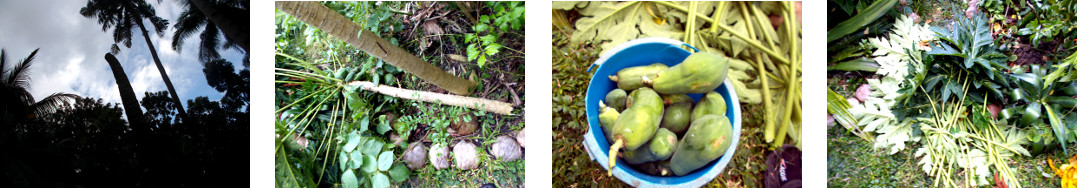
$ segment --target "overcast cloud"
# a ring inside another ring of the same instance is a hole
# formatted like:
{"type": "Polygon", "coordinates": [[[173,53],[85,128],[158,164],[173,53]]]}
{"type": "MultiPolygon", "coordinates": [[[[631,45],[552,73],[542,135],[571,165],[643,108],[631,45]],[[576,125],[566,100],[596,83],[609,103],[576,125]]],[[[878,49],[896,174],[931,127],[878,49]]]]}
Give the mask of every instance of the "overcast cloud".
{"type": "MultiPolygon", "coordinates": [[[[16,61],[25,57],[35,49],[40,48],[31,71],[31,91],[36,101],[55,92],[71,93],[86,97],[100,98],[109,103],[120,103],[119,92],[110,68],[104,58],[113,43],[112,30],[103,31],[95,19],[84,17],[77,12],[87,3],[81,0],[43,0],[17,1],[0,1],[0,48],[6,50],[8,61],[16,61]]],[[[173,51],[170,45],[174,31],[173,26],[169,25],[163,36],[157,36],[150,31],[152,42],[185,107],[187,100],[200,96],[207,96],[211,100],[218,100],[223,95],[207,85],[202,67],[197,57],[199,39],[197,34],[186,39],[182,52],[173,51]]],[[[137,97],[141,100],[145,91],[154,92],[167,90],[153,61],[141,32],[133,32],[131,48],[123,48],[119,54],[114,54],[121,63],[126,74],[130,80],[137,97]]],[[[165,0],[159,3],[155,1],[148,1],[156,7],[157,15],[169,20],[170,24],[174,23],[182,11],[182,7],[173,0],[165,0]]],[[[243,53],[236,50],[221,51],[222,57],[232,62],[237,70],[241,70],[243,53]]]]}

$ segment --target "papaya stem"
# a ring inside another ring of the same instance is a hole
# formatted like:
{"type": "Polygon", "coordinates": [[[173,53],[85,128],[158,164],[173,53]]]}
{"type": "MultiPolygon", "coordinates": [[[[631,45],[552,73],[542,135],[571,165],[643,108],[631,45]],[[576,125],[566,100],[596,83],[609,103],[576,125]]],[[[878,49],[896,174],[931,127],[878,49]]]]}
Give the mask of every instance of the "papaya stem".
{"type": "Polygon", "coordinates": [[[618,153],[620,148],[623,146],[624,142],[623,138],[618,138],[612,146],[611,144],[609,155],[609,163],[607,171],[607,176],[612,176],[612,168],[615,166],[617,153],[618,153]]]}

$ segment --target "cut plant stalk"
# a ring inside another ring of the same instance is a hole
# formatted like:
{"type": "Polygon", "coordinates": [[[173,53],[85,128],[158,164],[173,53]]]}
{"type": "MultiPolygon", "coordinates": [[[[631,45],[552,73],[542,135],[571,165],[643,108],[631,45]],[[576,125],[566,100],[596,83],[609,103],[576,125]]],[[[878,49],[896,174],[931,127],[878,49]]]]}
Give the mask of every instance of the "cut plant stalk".
{"type": "Polygon", "coordinates": [[[355,86],[363,90],[391,96],[404,99],[415,100],[454,106],[462,107],[491,112],[504,115],[512,115],[513,107],[510,103],[486,99],[446,94],[437,93],[422,91],[411,90],[382,85],[377,85],[371,82],[361,81],[354,81],[346,84],[351,86],[355,86]]]}
{"type": "Polygon", "coordinates": [[[275,2],[276,8],[314,27],[318,28],[335,37],[341,39],[372,56],[376,57],[424,80],[455,94],[462,95],[469,95],[477,83],[450,74],[412,54],[364,29],[339,13],[317,2],[275,2]]]}

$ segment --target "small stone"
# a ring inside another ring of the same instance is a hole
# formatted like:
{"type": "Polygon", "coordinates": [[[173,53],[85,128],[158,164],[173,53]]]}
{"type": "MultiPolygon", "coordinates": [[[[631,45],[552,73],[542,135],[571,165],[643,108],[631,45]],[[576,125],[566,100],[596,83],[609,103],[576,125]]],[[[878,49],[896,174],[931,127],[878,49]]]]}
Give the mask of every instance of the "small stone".
{"type": "Polygon", "coordinates": [[[512,161],[518,159],[522,156],[522,152],[519,145],[516,140],[509,136],[500,136],[497,140],[493,145],[491,150],[493,155],[499,159],[506,161],[512,161]]]}
{"type": "Polygon", "coordinates": [[[450,167],[449,157],[450,151],[448,147],[443,144],[436,144],[438,143],[432,145],[429,151],[429,156],[431,164],[438,170],[445,169],[450,167]]]}
{"type": "Polygon", "coordinates": [[[525,144],[526,139],[525,138],[526,128],[527,127],[523,128],[516,134],[516,140],[522,148],[526,148],[525,144]]]}
{"type": "Polygon", "coordinates": [[[453,147],[453,153],[455,157],[456,167],[461,170],[466,170],[475,169],[478,165],[478,158],[476,154],[477,153],[475,145],[469,142],[465,141],[461,141],[453,147]]]}
{"type": "Polygon", "coordinates": [[[406,149],[404,155],[403,153],[403,158],[406,166],[410,169],[414,170],[419,169],[425,166],[427,159],[427,147],[420,142],[416,142],[409,144],[410,146],[406,149]]]}

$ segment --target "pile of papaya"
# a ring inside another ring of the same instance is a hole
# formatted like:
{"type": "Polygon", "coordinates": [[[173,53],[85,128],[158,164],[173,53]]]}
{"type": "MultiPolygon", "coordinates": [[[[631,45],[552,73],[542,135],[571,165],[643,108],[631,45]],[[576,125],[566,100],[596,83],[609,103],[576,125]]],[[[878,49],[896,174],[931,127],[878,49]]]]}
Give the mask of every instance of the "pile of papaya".
{"type": "Polygon", "coordinates": [[[599,122],[610,145],[608,173],[620,158],[640,171],[659,176],[682,176],[690,173],[721,157],[730,146],[733,137],[731,121],[726,115],[727,105],[723,96],[714,91],[724,82],[728,71],[730,59],[722,55],[708,52],[693,53],[680,63],[670,67],[661,63],[625,68],[610,76],[611,81],[616,82],[618,88],[608,93],[600,103],[599,122]],[[686,94],[704,94],[698,102],[686,94]]]}

